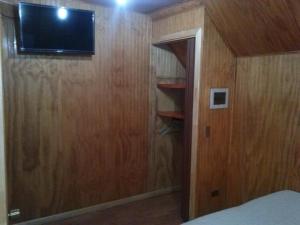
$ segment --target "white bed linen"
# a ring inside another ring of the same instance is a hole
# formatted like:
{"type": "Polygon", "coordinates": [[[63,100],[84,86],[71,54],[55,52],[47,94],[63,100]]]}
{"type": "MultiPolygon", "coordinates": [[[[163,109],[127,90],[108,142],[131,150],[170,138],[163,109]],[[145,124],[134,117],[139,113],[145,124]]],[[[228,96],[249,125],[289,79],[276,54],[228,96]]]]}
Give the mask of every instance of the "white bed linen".
{"type": "Polygon", "coordinates": [[[295,192],[291,191],[281,191],[249,202],[238,207],[233,208],[225,210],[199,218],[184,224],[185,225],[300,225],[300,193],[295,192]]]}

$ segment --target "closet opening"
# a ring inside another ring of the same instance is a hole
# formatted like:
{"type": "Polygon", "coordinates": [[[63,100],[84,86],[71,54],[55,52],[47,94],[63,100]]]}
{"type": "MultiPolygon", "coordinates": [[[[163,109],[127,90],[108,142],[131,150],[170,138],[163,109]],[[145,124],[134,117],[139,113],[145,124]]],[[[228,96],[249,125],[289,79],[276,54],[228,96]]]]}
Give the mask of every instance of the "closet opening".
{"type": "Polygon", "coordinates": [[[183,40],[173,41],[152,45],[151,51],[152,83],[155,114],[152,121],[155,132],[154,138],[152,140],[152,146],[155,150],[156,154],[162,157],[162,167],[167,167],[165,181],[161,181],[176,187],[175,189],[180,196],[180,200],[181,216],[183,221],[189,220],[190,198],[190,185],[191,163],[192,134],[193,114],[194,77],[195,65],[195,37],[183,40]]]}

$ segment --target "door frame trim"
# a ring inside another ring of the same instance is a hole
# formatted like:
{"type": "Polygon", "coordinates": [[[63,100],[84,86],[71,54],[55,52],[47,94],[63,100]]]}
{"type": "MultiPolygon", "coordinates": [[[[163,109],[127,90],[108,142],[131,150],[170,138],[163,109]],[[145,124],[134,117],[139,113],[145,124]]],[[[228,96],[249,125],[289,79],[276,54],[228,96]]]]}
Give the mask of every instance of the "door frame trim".
{"type": "Polygon", "coordinates": [[[178,41],[193,38],[195,38],[195,65],[194,72],[193,109],[192,132],[192,137],[191,158],[190,181],[190,193],[189,215],[190,219],[196,218],[196,208],[197,204],[196,200],[197,186],[196,188],[197,182],[197,165],[198,143],[199,120],[200,106],[200,93],[201,73],[201,69],[203,38],[203,26],[196,29],[188,30],[162,36],[160,38],[152,40],[152,44],[155,45],[163,44],[169,42],[178,41]]]}
{"type": "Polygon", "coordinates": [[[5,138],[5,131],[4,110],[4,103],[3,78],[2,57],[2,49],[3,33],[3,29],[2,16],[0,16],[0,70],[0,225],[7,225],[8,223],[7,199],[7,195],[6,164],[6,157],[5,138]]]}

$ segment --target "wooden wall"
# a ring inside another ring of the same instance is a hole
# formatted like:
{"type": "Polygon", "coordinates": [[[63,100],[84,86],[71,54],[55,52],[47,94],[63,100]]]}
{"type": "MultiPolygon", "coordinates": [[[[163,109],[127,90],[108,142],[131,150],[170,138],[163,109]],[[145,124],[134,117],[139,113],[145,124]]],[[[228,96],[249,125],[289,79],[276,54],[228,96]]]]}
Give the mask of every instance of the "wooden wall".
{"type": "MultiPolygon", "coordinates": [[[[153,100],[153,91],[157,81],[154,77],[160,76],[165,79],[170,76],[181,77],[182,68],[178,62],[175,67],[166,67],[168,72],[155,69],[155,76],[149,76],[150,46],[151,38],[158,39],[162,36],[182,31],[204,27],[204,34],[201,65],[201,98],[199,112],[199,135],[198,140],[196,204],[194,215],[203,215],[278,190],[289,188],[300,191],[300,170],[299,73],[300,54],[238,58],[236,79],[236,59],[219,34],[208,16],[204,14],[204,8],[197,7],[163,17],[154,18],[153,27],[149,17],[135,13],[122,12],[71,0],[31,0],[36,3],[54,4],[96,10],[96,29],[97,49],[95,57],[20,56],[16,53],[14,23],[12,18],[3,17],[3,42],[5,115],[6,119],[9,205],[10,209],[19,208],[22,212],[22,221],[88,206],[179,184],[178,168],[174,163],[177,159],[174,137],[163,140],[156,146],[152,139],[158,138],[157,129],[150,124],[162,125],[162,121],[154,116],[157,106],[166,106],[153,100]],[[229,110],[209,110],[209,89],[214,87],[228,87],[230,91],[229,110]],[[216,197],[211,196],[214,191],[220,192],[216,197]]],[[[170,65],[175,56],[167,56],[160,63],[170,65]]],[[[163,53],[156,49],[151,54],[159,57],[163,53]]],[[[171,97],[159,92],[165,100],[171,97]]]]}
{"type": "Polygon", "coordinates": [[[22,56],[17,54],[15,46],[15,28],[13,18],[3,17],[4,38],[2,45],[4,50],[3,57],[7,150],[9,196],[9,209],[21,209],[22,221],[89,206],[142,193],[147,192],[148,156],[148,117],[149,109],[148,98],[149,76],[149,49],[151,38],[151,20],[148,16],[129,12],[123,12],[75,1],[65,0],[42,0],[32,2],[60,5],[70,7],[96,10],[96,55],[91,57],[67,56],[22,56]]]}
{"type": "MultiPolygon", "coordinates": [[[[163,36],[168,35],[179,32],[185,31],[187,30],[198,29],[203,26],[204,14],[204,8],[199,6],[191,9],[186,10],[182,11],[178,11],[174,14],[169,15],[168,12],[169,11],[163,12],[169,16],[154,18],[153,21],[153,38],[154,40],[159,39],[163,36]]],[[[172,8],[168,9],[172,11],[172,8]]]]}
{"type": "MultiPolygon", "coordinates": [[[[0,225],[7,225],[7,199],[6,192],[7,194],[6,178],[6,174],[5,145],[5,135],[4,114],[4,107],[3,86],[3,78],[2,67],[2,63],[0,63],[0,221],[0,225]]],[[[2,41],[2,34],[3,30],[1,26],[0,27],[0,44],[2,41]]],[[[2,48],[0,48],[0,62],[2,61],[2,48]]],[[[2,22],[2,17],[0,17],[0,25],[2,22]]]]}
{"type": "Polygon", "coordinates": [[[209,16],[206,14],[204,20],[204,31],[201,65],[201,79],[199,111],[198,151],[197,161],[196,188],[196,204],[195,211],[193,216],[197,216],[202,215],[219,210],[224,208],[226,204],[226,163],[229,147],[231,120],[231,111],[233,108],[233,95],[235,83],[235,77],[236,59],[232,52],[225,44],[223,40],[217,31],[209,16]],[[212,110],[209,108],[210,88],[229,88],[229,109],[224,109],[212,110]],[[212,192],[218,192],[217,196],[212,196],[212,192]]]}
{"type": "Polygon", "coordinates": [[[176,11],[176,13],[170,14],[166,10],[164,11],[165,17],[159,13],[152,14],[154,18],[153,25],[153,39],[158,41],[161,37],[175,33],[193,29],[203,28],[202,58],[201,59],[201,79],[199,111],[198,152],[197,160],[196,183],[195,194],[192,190],[191,216],[194,217],[225,208],[226,204],[226,171],[227,167],[226,163],[229,149],[230,132],[231,124],[231,115],[235,80],[236,58],[220,36],[203,7],[198,6],[180,11],[176,11]],[[219,88],[229,88],[230,92],[230,108],[223,110],[209,110],[209,100],[210,88],[219,88]],[[207,126],[210,130],[211,136],[206,138],[206,130],[207,126]],[[219,191],[219,196],[213,197],[210,195],[215,191],[219,191]]]}
{"type": "Polygon", "coordinates": [[[235,205],[243,202],[272,192],[289,188],[295,190],[300,191],[300,154],[300,135],[300,54],[291,54],[287,55],[279,55],[255,57],[243,58],[238,58],[237,71],[237,75],[233,122],[232,142],[229,156],[228,175],[228,202],[229,206],[235,205]]]}
{"type": "Polygon", "coordinates": [[[299,4],[292,0],[287,0],[268,5],[257,1],[219,1],[203,1],[212,20],[202,8],[187,9],[171,14],[164,10],[165,17],[159,13],[153,14],[153,39],[156,40],[163,36],[186,30],[203,27],[204,37],[201,64],[201,96],[199,112],[199,130],[197,167],[196,206],[192,216],[203,215],[224,208],[236,205],[268,193],[289,188],[300,192],[300,132],[299,67],[300,63],[299,54],[285,55],[263,56],[251,58],[238,58],[238,63],[235,55],[246,55],[263,54],[274,52],[290,51],[299,49],[298,27],[294,25],[299,21],[295,11],[299,4]],[[209,110],[209,90],[213,87],[229,87],[230,93],[229,110],[209,110]],[[280,24],[285,24],[286,31],[282,31],[280,24]],[[211,196],[214,191],[220,192],[216,197],[211,196]],[[284,10],[281,16],[273,13],[284,10]],[[208,128],[210,136],[206,137],[208,128]],[[245,27],[253,29],[244,30],[245,27]],[[291,12],[289,16],[286,12],[291,12]]]}

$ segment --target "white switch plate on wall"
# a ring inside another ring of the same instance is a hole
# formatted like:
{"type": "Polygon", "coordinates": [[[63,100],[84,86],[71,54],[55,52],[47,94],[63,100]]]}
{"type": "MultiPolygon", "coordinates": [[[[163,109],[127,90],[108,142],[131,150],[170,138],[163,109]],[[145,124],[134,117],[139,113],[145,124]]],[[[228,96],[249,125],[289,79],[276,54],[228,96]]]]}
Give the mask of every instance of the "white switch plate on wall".
{"type": "Polygon", "coordinates": [[[210,109],[223,109],[228,108],[229,102],[229,89],[227,88],[212,88],[210,92],[210,109]]]}

